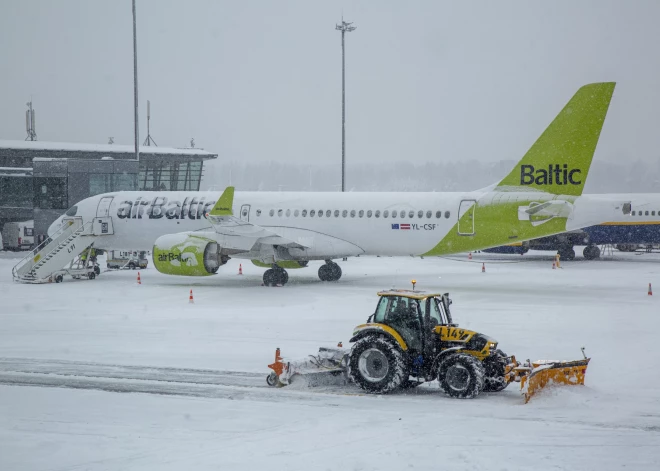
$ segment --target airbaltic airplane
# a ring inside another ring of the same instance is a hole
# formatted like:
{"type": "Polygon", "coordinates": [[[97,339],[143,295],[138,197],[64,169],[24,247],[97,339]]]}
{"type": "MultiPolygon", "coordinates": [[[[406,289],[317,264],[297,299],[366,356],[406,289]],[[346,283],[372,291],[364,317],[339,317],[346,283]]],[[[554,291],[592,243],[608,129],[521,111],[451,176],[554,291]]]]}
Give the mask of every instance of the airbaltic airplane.
{"type": "Polygon", "coordinates": [[[433,256],[476,250],[547,236],[596,224],[608,220],[621,206],[620,202],[596,203],[580,198],[614,89],[615,83],[597,83],[581,87],[516,166],[502,181],[483,190],[464,193],[380,193],[236,192],[232,186],[222,192],[121,192],[98,195],[81,201],[53,224],[49,230],[50,235],[68,218],[77,217],[103,228],[93,245],[100,249],[127,248],[153,251],[154,266],[161,272],[176,275],[201,276],[213,274],[231,257],[250,260],[268,269],[264,274],[264,284],[285,284],[288,280],[287,268],[302,268],[311,260],[326,260],[317,273],[322,281],[333,281],[341,278],[341,268],[331,260],[363,254],[433,256]]]}

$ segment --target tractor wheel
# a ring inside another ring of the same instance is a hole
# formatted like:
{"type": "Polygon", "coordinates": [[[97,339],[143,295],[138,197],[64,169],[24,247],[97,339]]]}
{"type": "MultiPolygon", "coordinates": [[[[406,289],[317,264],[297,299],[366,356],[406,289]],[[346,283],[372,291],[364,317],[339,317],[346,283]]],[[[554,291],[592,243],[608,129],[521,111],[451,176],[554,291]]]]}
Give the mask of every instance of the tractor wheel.
{"type": "Polygon", "coordinates": [[[348,376],[364,390],[369,393],[383,394],[388,393],[400,387],[408,375],[402,353],[398,346],[392,340],[379,336],[368,336],[360,339],[353,345],[348,364],[348,376]]]}
{"type": "Polygon", "coordinates": [[[449,396],[462,399],[477,397],[484,387],[484,368],[481,362],[473,356],[465,353],[455,353],[450,355],[440,362],[438,369],[438,382],[442,391],[449,396]]]}
{"type": "Polygon", "coordinates": [[[497,350],[494,354],[486,358],[483,362],[485,376],[484,381],[484,391],[489,392],[498,392],[504,390],[509,384],[505,379],[504,375],[507,362],[507,357],[501,350],[497,350]]]}

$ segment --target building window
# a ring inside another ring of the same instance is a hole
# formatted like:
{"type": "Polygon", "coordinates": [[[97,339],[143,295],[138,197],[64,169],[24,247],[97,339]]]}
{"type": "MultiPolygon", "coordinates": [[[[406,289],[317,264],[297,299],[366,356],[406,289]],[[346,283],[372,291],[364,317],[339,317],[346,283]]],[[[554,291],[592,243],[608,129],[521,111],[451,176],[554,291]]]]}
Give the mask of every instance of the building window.
{"type": "Polygon", "coordinates": [[[445,218],[448,219],[449,219],[450,215],[450,211],[445,211],[445,218]]]}
{"type": "MultiPolygon", "coordinates": [[[[31,209],[34,207],[33,200],[34,196],[33,183],[33,177],[30,175],[9,175],[0,176],[0,205],[18,208],[27,208],[31,209]]],[[[11,174],[11,171],[6,172],[11,174]]]]}
{"type": "Polygon", "coordinates": [[[45,209],[61,209],[65,210],[69,207],[68,202],[67,177],[34,177],[33,181],[34,197],[34,203],[36,208],[45,209]]]}

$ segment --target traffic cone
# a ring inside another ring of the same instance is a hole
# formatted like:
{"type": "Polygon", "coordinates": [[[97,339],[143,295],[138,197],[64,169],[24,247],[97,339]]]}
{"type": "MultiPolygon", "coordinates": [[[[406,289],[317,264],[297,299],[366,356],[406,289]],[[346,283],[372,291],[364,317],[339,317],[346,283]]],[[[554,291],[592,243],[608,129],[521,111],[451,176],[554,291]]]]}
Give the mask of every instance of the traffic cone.
{"type": "Polygon", "coordinates": [[[343,346],[342,342],[340,341],[337,346],[338,348],[342,348],[343,346]]]}
{"type": "Polygon", "coordinates": [[[552,269],[556,269],[556,263],[553,259],[552,269]]]}
{"type": "Polygon", "coordinates": [[[472,253],[470,252],[468,256],[468,259],[471,260],[472,260],[472,253]]]}
{"type": "Polygon", "coordinates": [[[653,293],[652,292],[652,288],[651,283],[649,283],[648,290],[648,294],[650,297],[653,293]]]}
{"type": "Polygon", "coordinates": [[[485,273],[486,269],[485,271],[485,263],[482,263],[482,273],[485,273]]]}
{"type": "Polygon", "coordinates": [[[190,289],[189,299],[189,303],[192,304],[194,304],[193,293],[192,289],[190,289]]]}
{"type": "Polygon", "coordinates": [[[242,268],[242,264],[239,264],[239,268],[238,275],[243,275],[242,268]]]}
{"type": "Polygon", "coordinates": [[[141,280],[140,273],[138,270],[137,277],[137,284],[140,285],[141,285],[141,280]]]}

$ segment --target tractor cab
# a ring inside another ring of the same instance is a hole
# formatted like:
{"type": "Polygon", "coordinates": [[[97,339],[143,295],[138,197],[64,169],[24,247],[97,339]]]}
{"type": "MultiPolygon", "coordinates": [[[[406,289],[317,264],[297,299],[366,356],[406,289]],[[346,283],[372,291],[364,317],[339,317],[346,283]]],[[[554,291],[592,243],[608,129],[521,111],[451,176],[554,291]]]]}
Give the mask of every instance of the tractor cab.
{"type": "Polygon", "coordinates": [[[433,348],[435,334],[434,329],[439,326],[454,327],[449,307],[451,303],[447,293],[443,294],[419,291],[403,290],[393,290],[378,292],[379,300],[376,310],[367,322],[388,326],[400,335],[409,349],[422,354],[430,354],[428,350],[433,348]]]}

